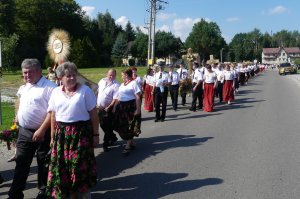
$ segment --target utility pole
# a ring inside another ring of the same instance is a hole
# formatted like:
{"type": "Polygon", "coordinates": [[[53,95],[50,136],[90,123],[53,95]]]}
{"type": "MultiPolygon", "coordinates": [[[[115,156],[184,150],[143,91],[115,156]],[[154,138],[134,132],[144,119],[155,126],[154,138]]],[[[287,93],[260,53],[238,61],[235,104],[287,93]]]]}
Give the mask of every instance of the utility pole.
{"type": "Polygon", "coordinates": [[[2,78],[2,45],[0,40],[0,125],[2,125],[2,107],[1,103],[2,105],[1,98],[1,92],[2,78]]]}
{"type": "Polygon", "coordinates": [[[153,65],[155,61],[155,35],[156,17],[157,11],[162,10],[165,8],[161,5],[163,4],[161,3],[168,4],[168,2],[160,0],[149,0],[150,5],[149,14],[150,14],[149,23],[148,34],[149,32],[148,39],[148,56],[147,65],[149,69],[150,65],[153,65]]]}

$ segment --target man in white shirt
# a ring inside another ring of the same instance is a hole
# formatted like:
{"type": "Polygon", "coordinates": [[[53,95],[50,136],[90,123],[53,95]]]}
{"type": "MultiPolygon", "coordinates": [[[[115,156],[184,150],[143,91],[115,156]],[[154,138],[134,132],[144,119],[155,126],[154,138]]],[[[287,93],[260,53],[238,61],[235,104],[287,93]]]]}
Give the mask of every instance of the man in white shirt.
{"type": "Polygon", "coordinates": [[[31,163],[36,152],[37,155],[38,171],[38,187],[40,191],[36,198],[41,199],[46,198],[45,190],[47,185],[48,170],[50,145],[50,113],[47,112],[48,104],[51,94],[56,85],[42,76],[42,71],[40,63],[37,59],[26,59],[21,63],[23,77],[26,84],[20,87],[17,94],[20,101],[17,113],[17,122],[19,125],[19,133],[16,145],[17,149],[17,153],[16,164],[13,181],[9,193],[9,199],[24,198],[23,191],[25,188],[30,169],[31,163]]]}
{"type": "Polygon", "coordinates": [[[193,71],[194,69],[192,76],[193,87],[192,88],[192,104],[190,109],[188,110],[196,112],[194,111],[196,111],[197,98],[198,100],[198,108],[201,109],[202,109],[203,105],[203,87],[202,89],[203,81],[203,74],[200,70],[199,68],[199,64],[198,62],[194,62],[193,65],[193,71]]]}
{"type": "MultiPolygon", "coordinates": [[[[181,62],[179,66],[181,67],[177,70],[177,72],[179,75],[180,80],[181,82],[186,81],[186,80],[188,76],[188,70],[184,68],[184,64],[182,63],[181,62]]],[[[180,93],[182,100],[182,105],[185,106],[186,101],[186,97],[187,91],[183,89],[181,89],[180,93]]]]}
{"type": "Polygon", "coordinates": [[[174,65],[171,64],[167,67],[169,67],[169,74],[171,82],[170,89],[170,93],[173,109],[174,110],[176,111],[177,109],[178,99],[179,83],[180,78],[178,73],[175,71],[174,70],[174,65]]]}
{"type": "Polygon", "coordinates": [[[154,75],[154,85],[152,93],[155,97],[155,105],[156,117],[155,122],[158,122],[159,120],[162,122],[164,122],[166,114],[166,110],[168,93],[168,85],[169,87],[171,81],[168,72],[165,72],[164,70],[165,62],[158,62],[159,71],[154,75]],[[160,111],[160,104],[162,104],[162,110],[160,114],[160,111]]]}
{"type": "Polygon", "coordinates": [[[100,80],[98,84],[98,90],[97,105],[98,109],[100,126],[104,132],[103,147],[104,152],[106,152],[110,149],[108,147],[114,144],[117,140],[117,136],[113,132],[113,115],[112,110],[116,101],[117,101],[118,95],[119,84],[116,80],[116,70],[114,69],[110,69],[107,73],[106,77],[100,80]]]}

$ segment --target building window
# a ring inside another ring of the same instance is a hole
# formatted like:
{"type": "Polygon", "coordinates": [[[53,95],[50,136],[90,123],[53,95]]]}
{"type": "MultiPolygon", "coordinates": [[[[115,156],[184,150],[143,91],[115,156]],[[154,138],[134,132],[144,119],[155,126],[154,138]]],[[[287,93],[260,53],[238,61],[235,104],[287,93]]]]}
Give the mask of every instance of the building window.
{"type": "Polygon", "coordinates": [[[285,53],[282,53],[282,56],[285,56],[285,53]]]}

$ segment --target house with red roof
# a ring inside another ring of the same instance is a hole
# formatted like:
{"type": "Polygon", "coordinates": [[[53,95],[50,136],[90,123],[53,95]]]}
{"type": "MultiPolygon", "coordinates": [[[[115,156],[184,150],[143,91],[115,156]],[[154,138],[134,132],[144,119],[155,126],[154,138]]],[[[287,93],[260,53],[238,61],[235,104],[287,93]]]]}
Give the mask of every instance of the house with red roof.
{"type": "Polygon", "coordinates": [[[281,63],[289,62],[290,63],[294,63],[295,59],[300,59],[300,48],[298,47],[286,47],[288,48],[282,47],[278,47],[280,48],[263,48],[262,55],[262,63],[265,64],[273,64],[278,65],[281,63]]]}

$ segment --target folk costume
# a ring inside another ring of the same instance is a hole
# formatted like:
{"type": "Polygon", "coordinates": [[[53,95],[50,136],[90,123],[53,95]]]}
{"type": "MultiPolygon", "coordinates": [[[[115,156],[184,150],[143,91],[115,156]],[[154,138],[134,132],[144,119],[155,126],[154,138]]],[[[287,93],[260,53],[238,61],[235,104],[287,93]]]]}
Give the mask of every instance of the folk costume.
{"type": "Polygon", "coordinates": [[[145,75],[144,78],[144,88],[143,86],[144,94],[144,110],[148,111],[149,112],[153,112],[154,108],[154,98],[152,93],[151,93],[153,89],[154,83],[154,76],[152,75],[145,75]]]}
{"type": "Polygon", "coordinates": [[[135,115],[135,112],[137,108],[136,105],[136,94],[141,93],[141,90],[139,86],[136,81],[132,80],[129,81],[129,82],[121,84],[118,91],[118,102],[116,106],[114,117],[114,129],[120,136],[123,140],[130,140],[134,138],[132,137],[138,136],[141,132],[141,115],[135,115]]]}
{"type": "Polygon", "coordinates": [[[54,198],[65,198],[72,192],[85,193],[97,183],[97,172],[96,161],[94,153],[92,124],[89,112],[96,107],[96,97],[91,89],[85,85],[77,85],[76,92],[72,97],[66,95],[63,86],[58,87],[54,90],[49,103],[48,111],[55,112],[55,132],[53,142],[48,180],[48,195],[54,198]]]}
{"type": "Polygon", "coordinates": [[[225,70],[224,73],[224,78],[223,95],[223,101],[228,102],[226,103],[230,104],[230,102],[234,100],[234,91],[235,87],[234,82],[234,72],[229,70],[225,70]]]}
{"type": "Polygon", "coordinates": [[[212,71],[210,72],[207,70],[204,75],[204,89],[203,106],[203,111],[207,112],[211,112],[213,111],[214,101],[214,91],[217,85],[217,77],[216,73],[212,71]]]}

